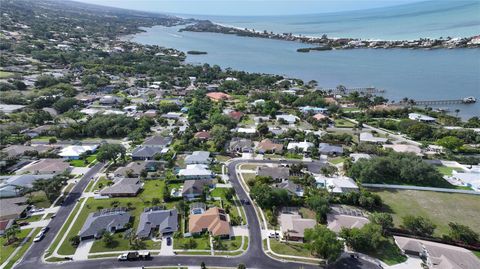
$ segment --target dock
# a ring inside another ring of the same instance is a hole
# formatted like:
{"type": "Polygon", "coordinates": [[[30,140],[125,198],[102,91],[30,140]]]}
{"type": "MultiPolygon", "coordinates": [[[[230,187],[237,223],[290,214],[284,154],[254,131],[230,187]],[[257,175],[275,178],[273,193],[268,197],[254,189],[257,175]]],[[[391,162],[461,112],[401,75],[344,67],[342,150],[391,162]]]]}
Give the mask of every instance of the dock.
{"type": "Polygon", "coordinates": [[[413,104],[416,105],[420,105],[424,106],[435,105],[433,106],[440,105],[444,105],[463,104],[472,104],[476,103],[476,99],[473,97],[467,97],[462,99],[444,100],[423,100],[419,101],[413,100],[413,104]]]}

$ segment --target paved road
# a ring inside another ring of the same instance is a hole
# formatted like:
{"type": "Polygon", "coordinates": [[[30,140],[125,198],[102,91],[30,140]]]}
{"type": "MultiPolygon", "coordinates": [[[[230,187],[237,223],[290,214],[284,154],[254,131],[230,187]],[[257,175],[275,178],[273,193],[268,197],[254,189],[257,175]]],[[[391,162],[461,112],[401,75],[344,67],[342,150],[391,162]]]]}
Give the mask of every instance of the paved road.
{"type": "MultiPolygon", "coordinates": [[[[262,240],[260,224],[252,205],[245,206],[245,212],[249,228],[249,238],[250,240],[248,250],[241,256],[229,258],[210,256],[174,256],[154,257],[152,260],[144,261],[120,262],[115,259],[108,259],[66,262],[61,264],[46,264],[42,262],[40,257],[48,246],[48,242],[53,241],[53,234],[59,230],[61,225],[65,220],[72,208],[76,198],[72,198],[69,205],[68,203],[64,212],[61,213],[65,215],[62,219],[58,216],[55,220],[62,220],[56,222],[52,228],[51,235],[38,244],[34,244],[34,246],[26,255],[25,260],[16,267],[22,269],[33,269],[66,268],[70,269],[89,268],[117,268],[151,266],[170,266],[174,265],[191,266],[199,266],[203,261],[207,266],[228,267],[237,267],[238,264],[243,263],[249,268],[287,268],[291,269],[310,268],[319,268],[319,266],[303,264],[291,262],[282,262],[271,258],[265,254],[262,248],[262,240]]],[[[240,199],[250,199],[248,195],[243,189],[235,172],[235,166],[247,160],[235,160],[228,164],[230,180],[240,199]]],[[[362,269],[378,268],[373,264],[363,261],[358,261],[354,259],[345,258],[328,267],[333,269],[340,268],[364,268],[362,269]]],[[[89,174],[85,176],[79,184],[81,187],[74,189],[75,197],[79,197],[81,192],[85,188],[89,174]]],[[[247,162],[264,163],[271,163],[276,161],[262,160],[249,161],[247,162]]]]}

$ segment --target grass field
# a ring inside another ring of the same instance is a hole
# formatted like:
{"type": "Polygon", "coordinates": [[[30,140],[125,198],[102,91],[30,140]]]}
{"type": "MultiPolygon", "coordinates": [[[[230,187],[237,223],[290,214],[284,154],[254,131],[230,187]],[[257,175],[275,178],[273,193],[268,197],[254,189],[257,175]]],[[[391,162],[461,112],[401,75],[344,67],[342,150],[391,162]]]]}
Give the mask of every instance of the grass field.
{"type": "Polygon", "coordinates": [[[400,225],[404,216],[408,215],[425,216],[431,219],[437,226],[435,235],[441,235],[448,232],[448,223],[454,221],[468,226],[480,234],[480,226],[477,224],[480,223],[480,196],[475,195],[442,193],[425,191],[402,190],[394,191],[373,191],[380,195],[383,201],[386,206],[385,211],[390,211],[393,215],[395,225],[400,225]]]}
{"type": "Polygon", "coordinates": [[[336,119],[334,122],[335,127],[340,128],[352,128],[356,125],[352,122],[348,121],[344,119],[336,119]]]}
{"type": "MultiPolygon", "coordinates": [[[[124,234],[123,232],[121,233],[117,233],[113,235],[114,241],[112,245],[112,246],[107,247],[104,242],[100,239],[101,240],[95,240],[90,251],[90,253],[106,252],[113,251],[119,251],[128,250],[132,249],[130,247],[129,240],[124,238],[124,234]]],[[[152,250],[156,249],[160,250],[161,243],[159,242],[155,242],[151,240],[142,240],[145,245],[145,249],[152,250]]]]}
{"type": "Polygon", "coordinates": [[[16,74],[12,72],[0,71],[0,79],[5,79],[13,77],[16,74]]]}
{"type": "Polygon", "coordinates": [[[96,160],[96,156],[95,154],[87,157],[86,162],[85,161],[80,159],[78,160],[73,160],[69,161],[70,164],[75,167],[86,167],[94,161],[96,160]]]}
{"type": "MultiPolygon", "coordinates": [[[[31,237],[29,239],[19,250],[12,258],[7,265],[5,265],[4,269],[8,269],[12,268],[16,261],[17,261],[22,258],[25,253],[29,248],[33,242],[33,238],[40,232],[40,228],[36,228],[33,232],[31,237]]],[[[32,229],[27,229],[30,230],[32,229]]]]}
{"type": "Polygon", "coordinates": [[[173,248],[176,249],[187,249],[189,248],[185,248],[185,244],[191,240],[193,239],[194,240],[196,244],[194,248],[190,248],[190,249],[199,250],[210,250],[210,248],[209,237],[203,236],[199,237],[181,238],[174,238],[173,241],[173,248]]]}
{"type": "Polygon", "coordinates": [[[2,236],[1,238],[0,236],[0,246],[3,248],[0,252],[0,264],[4,263],[8,258],[20,244],[23,240],[29,233],[32,229],[24,229],[18,234],[17,235],[18,240],[11,244],[7,246],[3,245],[6,243],[6,238],[2,236]]]}
{"type": "Polygon", "coordinates": [[[235,238],[231,239],[222,239],[222,242],[225,248],[220,250],[231,251],[237,250],[241,247],[242,237],[243,236],[236,236],[235,238]]]}
{"type": "Polygon", "coordinates": [[[47,208],[51,206],[51,202],[48,199],[46,195],[43,191],[38,191],[27,195],[27,196],[32,204],[39,208],[47,208]]]}
{"type": "Polygon", "coordinates": [[[442,174],[446,176],[451,176],[453,172],[453,171],[457,170],[455,171],[459,171],[462,169],[450,167],[444,166],[437,166],[436,169],[442,174]]]}
{"type": "Polygon", "coordinates": [[[274,240],[270,240],[270,244],[272,251],[278,254],[305,257],[313,257],[310,252],[310,251],[306,249],[304,244],[302,243],[284,242],[280,242],[276,240],[272,239],[274,240]]]}
{"type": "Polygon", "coordinates": [[[346,160],[345,159],[344,157],[334,157],[336,158],[332,158],[328,160],[331,163],[335,165],[342,163],[346,160]]]}

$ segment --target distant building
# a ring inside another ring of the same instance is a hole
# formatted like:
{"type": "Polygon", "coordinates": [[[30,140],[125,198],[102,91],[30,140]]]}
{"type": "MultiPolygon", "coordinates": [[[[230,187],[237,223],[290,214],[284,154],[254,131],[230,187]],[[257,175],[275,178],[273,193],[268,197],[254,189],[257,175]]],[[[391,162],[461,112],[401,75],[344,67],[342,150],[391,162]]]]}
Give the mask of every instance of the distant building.
{"type": "Polygon", "coordinates": [[[0,198],[13,197],[18,196],[22,194],[22,190],[32,188],[34,182],[41,179],[46,180],[53,178],[56,175],[52,174],[36,175],[26,174],[21,175],[0,176],[0,198]]]}
{"type": "Polygon", "coordinates": [[[315,113],[313,114],[321,113],[323,114],[329,111],[328,110],[327,108],[316,107],[306,106],[304,107],[300,107],[299,109],[302,113],[306,114],[311,113],[315,113]]]}
{"type": "Polygon", "coordinates": [[[250,139],[238,138],[232,138],[232,139],[229,144],[228,150],[232,153],[249,153],[253,152],[253,146],[252,148],[253,143],[250,139]]]}
{"type": "Polygon", "coordinates": [[[42,174],[60,174],[66,172],[70,172],[71,168],[70,164],[62,159],[42,159],[32,163],[23,167],[15,172],[17,174],[35,174],[33,175],[42,174]]]}
{"type": "Polygon", "coordinates": [[[354,180],[348,177],[344,176],[338,176],[328,177],[321,175],[319,175],[315,177],[315,179],[317,187],[326,189],[330,192],[335,193],[343,193],[355,191],[355,192],[359,191],[359,187],[358,186],[354,180]]]}
{"type": "Polygon", "coordinates": [[[207,188],[210,183],[210,180],[186,180],[183,187],[182,193],[182,197],[186,200],[192,200],[200,197],[203,195],[203,191],[206,186],[207,188]]]}
{"type": "Polygon", "coordinates": [[[132,156],[132,160],[152,160],[154,159],[156,155],[165,154],[163,153],[169,152],[167,148],[158,147],[154,146],[137,146],[133,151],[131,155],[132,156]]]}
{"type": "Polygon", "coordinates": [[[287,167],[267,167],[259,166],[256,171],[256,175],[260,176],[269,177],[276,181],[283,181],[289,179],[290,175],[290,169],[287,167]]]}
{"type": "Polygon", "coordinates": [[[257,152],[262,153],[272,153],[281,154],[283,151],[283,144],[280,144],[274,143],[269,139],[263,139],[262,141],[257,144],[256,148],[257,152]]]}
{"type": "Polygon", "coordinates": [[[341,214],[327,214],[327,228],[337,233],[339,233],[342,229],[343,228],[361,228],[366,224],[370,222],[368,219],[362,216],[347,215],[341,214]]]}
{"type": "Polygon", "coordinates": [[[22,105],[14,105],[4,104],[0,104],[0,112],[2,112],[6,114],[8,114],[20,111],[26,106],[22,105]]]}
{"type": "Polygon", "coordinates": [[[432,123],[436,122],[436,118],[431,117],[426,115],[415,113],[409,113],[408,115],[409,119],[418,121],[428,123],[432,123]]]}
{"type": "Polygon", "coordinates": [[[209,140],[210,138],[210,133],[206,131],[200,131],[196,133],[195,133],[194,137],[197,139],[202,140],[209,140]]]}
{"type": "Polygon", "coordinates": [[[422,151],[421,148],[415,145],[401,144],[393,144],[391,145],[383,145],[383,148],[386,149],[391,149],[396,152],[403,153],[412,153],[417,155],[420,156],[422,155],[422,151]]]}
{"type": "Polygon", "coordinates": [[[58,155],[66,159],[71,160],[75,160],[80,159],[80,155],[81,155],[88,152],[93,153],[97,150],[98,146],[99,145],[84,145],[80,146],[78,145],[74,145],[72,146],[68,146],[62,149],[58,155]]]}
{"type": "Polygon", "coordinates": [[[140,177],[143,171],[150,172],[154,172],[163,167],[164,163],[159,161],[134,161],[129,163],[125,166],[117,168],[114,172],[114,176],[117,177],[140,177]]]}
{"type": "Polygon", "coordinates": [[[143,144],[142,142],[142,145],[146,147],[155,147],[164,148],[168,147],[171,143],[172,142],[172,138],[170,137],[156,136],[152,136],[147,138],[146,138],[143,144]]]}
{"type": "Polygon", "coordinates": [[[328,155],[332,155],[334,156],[343,154],[343,147],[341,146],[333,145],[326,143],[320,143],[319,146],[319,150],[320,154],[328,155]]]}
{"type": "Polygon", "coordinates": [[[303,197],[304,195],[304,189],[301,185],[297,184],[290,180],[286,180],[276,185],[277,188],[286,190],[289,194],[294,195],[299,197],[303,197]]]}
{"type": "Polygon", "coordinates": [[[225,93],[219,92],[211,92],[206,94],[206,96],[210,98],[213,101],[217,101],[227,100],[232,98],[231,96],[225,93]]]}
{"type": "Polygon", "coordinates": [[[302,142],[290,142],[287,146],[287,150],[292,151],[299,150],[304,153],[310,152],[311,148],[315,147],[314,146],[314,144],[310,142],[304,141],[302,142]]]}
{"type": "Polygon", "coordinates": [[[0,221],[9,220],[20,218],[26,216],[26,210],[28,207],[27,202],[27,198],[25,197],[15,197],[17,198],[0,199],[0,221]]]}
{"type": "Polygon", "coordinates": [[[373,133],[366,132],[362,132],[361,134],[360,132],[359,138],[360,142],[365,142],[369,143],[382,144],[386,143],[388,140],[387,138],[377,137],[372,134],[373,133]]]}
{"type": "Polygon", "coordinates": [[[100,191],[100,194],[104,196],[115,197],[133,197],[137,195],[143,187],[143,183],[137,178],[118,178],[114,180],[114,184],[100,191]]]}
{"type": "Polygon", "coordinates": [[[276,115],[276,117],[277,121],[282,120],[286,121],[289,124],[295,124],[296,121],[300,119],[296,116],[292,115],[276,115]]]}

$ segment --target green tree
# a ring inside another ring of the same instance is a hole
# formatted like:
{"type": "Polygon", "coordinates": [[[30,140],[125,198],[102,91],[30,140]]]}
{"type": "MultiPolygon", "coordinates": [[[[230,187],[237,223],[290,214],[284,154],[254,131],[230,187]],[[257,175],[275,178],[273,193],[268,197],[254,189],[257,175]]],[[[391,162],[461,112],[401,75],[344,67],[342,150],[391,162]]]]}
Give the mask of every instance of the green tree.
{"type": "Polygon", "coordinates": [[[77,235],[70,237],[69,242],[70,240],[71,245],[75,247],[79,245],[80,243],[80,237],[77,235]]]}
{"type": "Polygon", "coordinates": [[[105,246],[109,248],[109,247],[113,247],[111,246],[113,245],[115,241],[113,235],[110,233],[106,231],[105,231],[102,236],[102,240],[105,246]]]}
{"type": "Polygon", "coordinates": [[[408,215],[404,217],[403,216],[402,223],[403,227],[411,232],[416,235],[428,236],[432,236],[436,228],[436,225],[429,219],[425,217],[420,216],[416,216],[408,215]]]}
{"type": "Polygon", "coordinates": [[[437,140],[436,144],[441,146],[449,150],[455,150],[461,147],[464,143],[465,142],[461,139],[457,137],[451,136],[446,136],[442,138],[438,140],[437,140]]]}
{"type": "Polygon", "coordinates": [[[323,225],[318,225],[311,229],[306,229],[304,234],[305,234],[306,247],[311,251],[312,255],[327,260],[327,263],[335,261],[340,255],[342,251],[343,247],[343,243],[337,239],[336,234],[323,225]]]}
{"type": "Polygon", "coordinates": [[[447,225],[449,226],[449,230],[448,237],[455,241],[459,241],[468,244],[478,244],[479,242],[479,234],[474,231],[469,227],[455,222],[451,222],[447,225]]]}
{"type": "Polygon", "coordinates": [[[305,202],[306,206],[315,212],[317,221],[321,223],[325,223],[327,218],[327,215],[330,210],[328,195],[326,192],[322,192],[319,190],[315,190],[308,194],[308,196],[305,200],[305,202]]]}
{"type": "Polygon", "coordinates": [[[347,228],[343,228],[340,233],[339,236],[343,238],[348,246],[356,251],[363,252],[371,252],[376,250],[380,248],[382,244],[386,239],[382,236],[382,230],[381,226],[373,223],[369,223],[360,228],[353,228],[349,229],[347,228]]]}
{"type": "Polygon", "coordinates": [[[393,228],[394,226],[393,219],[391,215],[387,213],[381,212],[373,212],[369,217],[369,219],[371,222],[381,226],[382,227],[383,235],[389,229],[393,228]]]}
{"type": "Polygon", "coordinates": [[[17,236],[21,232],[19,226],[17,225],[12,225],[12,226],[5,230],[4,234],[7,240],[7,242],[15,241],[18,239],[17,236]]]}
{"type": "Polygon", "coordinates": [[[77,105],[77,100],[74,98],[61,98],[53,104],[53,108],[54,108],[61,114],[73,108],[77,105]]]}
{"type": "Polygon", "coordinates": [[[119,154],[122,159],[126,158],[125,157],[126,150],[122,145],[118,144],[104,144],[99,147],[97,155],[97,160],[101,161],[101,162],[110,160],[116,163],[116,158],[117,160],[119,154]]]}

